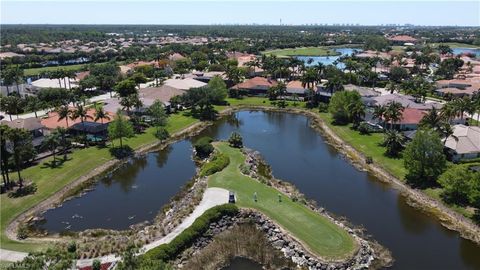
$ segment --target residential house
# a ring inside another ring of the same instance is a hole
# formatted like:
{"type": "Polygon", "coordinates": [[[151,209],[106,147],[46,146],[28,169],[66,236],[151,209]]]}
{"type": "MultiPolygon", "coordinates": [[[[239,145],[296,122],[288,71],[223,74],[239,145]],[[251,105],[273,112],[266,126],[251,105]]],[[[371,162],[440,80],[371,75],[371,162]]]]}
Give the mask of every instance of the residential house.
{"type": "Polygon", "coordinates": [[[291,81],[286,84],[286,89],[287,95],[291,96],[295,94],[300,97],[302,98],[305,97],[307,89],[301,81],[295,80],[296,81],[291,81]]]}
{"type": "Polygon", "coordinates": [[[163,84],[180,90],[188,90],[191,88],[197,88],[202,87],[207,85],[207,83],[202,82],[198,80],[196,80],[192,78],[173,78],[165,80],[163,84]]]}
{"type": "Polygon", "coordinates": [[[468,79],[454,79],[450,80],[440,80],[436,82],[437,89],[435,90],[438,95],[445,96],[450,95],[455,97],[472,96],[476,92],[480,91],[480,80],[468,79]]]}
{"type": "Polygon", "coordinates": [[[241,95],[266,95],[269,88],[277,85],[277,81],[270,79],[262,77],[255,77],[251,79],[249,79],[230,88],[233,90],[239,91],[241,95]]]}
{"type": "Polygon", "coordinates": [[[453,161],[458,161],[462,159],[471,159],[480,157],[480,127],[476,126],[467,126],[460,124],[453,127],[453,134],[447,138],[445,142],[445,146],[453,161]]]}
{"type": "MultiPolygon", "coordinates": [[[[108,119],[100,119],[95,121],[95,108],[88,108],[87,113],[88,117],[85,119],[83,125],[80,118],[74,119],[68,118],[68,124],[66,119],[60,120],[57,112],[49,112],[46,118],[42,119],[41,122],[47,129],[52,130],[58,127],[68,128],[72,133],[76,133],[85,132],[93,138],[102,137],[106,136],[107,132],[108,123],[114,119],[114,112],[107,111],[104,106],[104,109],[108,115],[108,119]]],[[[73,110],[75,108],[70,108],[73,110]]]]}
{"type": "Polygon", "coordinates": [[[392,44],[399,45],[406,45],[415,44],[419,41],[417,39],[407,35],[395,35],[397,36],[392,36],[387,38],[392,44]],[[408,44],[409,43],[411,44],[408,44]]]}
{"type": "Polygon", "coordinates": [[[19,129],[24,129],[30,132],[32,136],[33,140],[32,141],[34,147],[40,147],[44,139],[45,132],[44,127],[41,122],[40,119],[33,117],[29,118],[21,119],[23,118],[14,119],[13,121],[1,120],[0,124],[9,126],[10,128],[19,129]]]}

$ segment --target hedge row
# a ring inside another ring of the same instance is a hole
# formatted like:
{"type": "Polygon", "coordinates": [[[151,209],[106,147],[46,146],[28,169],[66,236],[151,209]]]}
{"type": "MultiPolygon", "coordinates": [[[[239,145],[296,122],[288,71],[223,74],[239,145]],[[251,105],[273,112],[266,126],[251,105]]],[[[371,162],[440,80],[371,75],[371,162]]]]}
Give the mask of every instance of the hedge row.
{"type": "Polygon", "coordinates": [[[200,171],[200,176],[202,177],[207,176],[213,174],[222,170],[229,165],[230,160],[228,156],[222,153],[220,153],[216,152],[211,160],[203,165],[200,171]]]}
{"type": "Polygon", "coordinates": [[[233,204],[224,204],[212,208],[208,210],[194,221],[194,222],[190,227],[186,229],[169,243],[167,244],[163,244],[147,252],[144,256],[148,259],[167,261],[171,260],[177,257],[180,253],[193,244],[195,240],[208,230],[210,224],[219,220],[224,216],[235,216],[238,212],[238,208],[233,204]]]}

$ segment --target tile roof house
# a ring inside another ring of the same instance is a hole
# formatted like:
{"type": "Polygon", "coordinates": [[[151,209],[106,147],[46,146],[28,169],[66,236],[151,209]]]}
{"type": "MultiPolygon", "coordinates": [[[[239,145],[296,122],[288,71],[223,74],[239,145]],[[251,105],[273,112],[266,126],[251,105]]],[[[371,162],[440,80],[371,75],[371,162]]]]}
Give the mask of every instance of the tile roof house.
{"type": "Polygon", "coordinates": [[[437,89],[435,90],[439,95],[443,96],[449,94],[458,97],[468,96],[472,96],[476,92],[480,91],[480,81],[473,79],[453,79],[451,80],[440,80],[436,82],[437,89]]]}
{"type": "Polygon", "coordinates": [[[415,98],[411,96],[400,94],[395,93],[393,94],[381,95],[370,99],[367,104],[370,106],[383,106],[389,103],[394,101],[400,103],[405,108],[413,108],[423,110],[429,110],[433,107],[439,110],[442,106],[442,104],[437,102],[419,103],[415,102],[415,98]]]}
{"type": "Polygon", "coordinates": [[[291,95],[296,94],[299,96],[305,96],[305,91],[307,91],[307,89],[303,84],[301,81],[295,80],[296,81],[291,81],[286,84],[286,90],[288,95],[291,95]]]}
{"type": "Polygon", "coordinates": [[[255,77],[233,86],[231,89],[241,91],[249,95],[266,95],[268,89],[273,86],[277,85],[277,81],[270,79],[269,79],[262,77],[255,77]]]}
{"type": "Polygon", "coordinates": [[[149,105],[153,104],[154,101],[157,100],[161,101],[163,104],[168,105],[170,104],[170,99],[175,96],[181,95],[187,91],[185,90],[180,89],[167,85],[163,85],[159,87],[140,88],[139,91],[140,98],[144,104],[145,105],[149,105]],[[152,102],[145,102],[146,100],[150,100],[152,102]]]}
{"type": "Polygon", "coordinates": [[[415,130],[417,129],[420,122],[427,113],[426,111],[413,108],[408,108],[408,107],[403,110],[401,118],[402,119],[398,122],[394,123],[394,126],[398,128],[400,130],[415,130]]]}
{"type": "Polygon", "coordinates": [[[29,118],[22,119],[22,118],[15,119],[11,121],[3,120],[0,123],[0,124],[5,125],[6,125],[11,128],[18,129],[24,129],[30,132],[33,138],[32,142],[34,147],[40,146],[43,141],[44,137],[44,126],[41,122],[40,119],[33,117],[29,118]]]}
{"type": "MultiPolygon", "coordinates": [[[[59,117],[57,112],[49,112],[47,118],[41,120],[42,125],[43,125],[48,129],[56,129],[54,128],[60,127],[67,128],[67,120],[65,119],[59,120],[59,117]]],[[[95,109],[93,108],[88,108],[87,113],[91,118],[86,119],[86,122],[95,122],[94,120],[95,116],[95,109]]],[[[68,128],[69,128],[76,124],[81,123],[81,120],[78,118],[74,120],[69,118],[68,121],[68,128]]],[[[114,116],[114,113],[108,111],[104,108],[110,118],[111,119],[103,119],[103,124],[104,123],[108,123],[112,121],[114,116]]],[[[95,121],[101,124],[102,120],[101,120],[95,121]]],[[[70,109],[74,110],[74,107],[70,109]]]]}
{"type": "Polygon", "coordinates": [[[463,159],[470,159],[480,157],[480,127],[476,126],[455,125],[453,128],[453,134],[447,138],[445,142],[445,146],[448,150],[451,155],[453,161],[457,161],[463,159]]]}
{"type": "Polygon", "coordinates": [[[395,35],[397,36],[388,37],[387,39],[393,43],[397,44],[410,43],[415,43],[418,41],[417,39],[407,35],[395,35]]]}

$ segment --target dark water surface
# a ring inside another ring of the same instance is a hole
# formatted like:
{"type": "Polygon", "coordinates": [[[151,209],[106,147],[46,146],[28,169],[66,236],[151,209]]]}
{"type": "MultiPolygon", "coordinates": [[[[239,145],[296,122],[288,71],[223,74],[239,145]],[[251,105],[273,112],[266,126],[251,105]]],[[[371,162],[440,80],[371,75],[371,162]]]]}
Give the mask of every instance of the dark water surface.
{"type": "MultiPolygon", "coordinates": [[[[390,249],[395,259],[394,269],[480,269],[480,247],[469,241],[461,239],[458,234],[443,228],[436,219],[407,205],[397,191],[378,181],[368,173],[358,171],[330,146],[324,142],[322,137],[309,126],[309,121],[305,116],[280,113],[252,112],[244,111],[220,120],[214,125],[205,130],[201,135],[208,135],[218,139],[227,139],[232,131],[240,132],[247,147],[260,151],[266,160],[271,165],[275,176],[293,183],[309,198],[316,200],[318,204],[336,215],[346,216],[352,223],[364,226],[371,235],[383,245],[390,249]]],[[[70,220],[73,229],[96,228],[124,228],[131,224],[145,220],[151,220],[155,214],[180,188],[194,173],[194,166],[191,160],[191,147],[189,141],[182,141],[172,145],[169,151],[148,154],[146,158],[116,171],[112,176],[99,183],[96,189],[82,197],[66,202],[62,208],[51,210],[46,213],[47,223],[43,226],[53,231],[60,231],[66,226],[59,221],[70,220]],[[76,213],[85,218],[70,218],[76,213]],[[132,216],[136,216],[131,221],[127,218],[132,216]]]]}

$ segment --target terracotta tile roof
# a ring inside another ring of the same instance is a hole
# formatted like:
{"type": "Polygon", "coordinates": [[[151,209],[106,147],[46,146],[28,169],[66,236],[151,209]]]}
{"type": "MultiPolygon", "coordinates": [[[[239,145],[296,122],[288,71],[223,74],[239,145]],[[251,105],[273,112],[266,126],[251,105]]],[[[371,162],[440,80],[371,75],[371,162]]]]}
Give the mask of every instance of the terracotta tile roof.
{"type": "MultiPolygon", "coordinates": [[[[54,129],[58,127],[62,127],[67,128],[67,122],[65,119],[59,120],[58,114],[55,112],[49,112],[47,118],[41,120],[41,124],[45,126],[46,128],[50,129],[54,129]]],[[[88,119],[85,121],[90,122],[94,122],[95,114],[95,110],[94,108],[90,108],[87,110],[87,114],[92,117],[92,119],[88,119]]],[[[77,123],[81,123],[80,119],[71,120],[73,119],[68,119],[68,127],[70,127],[77,123]]],[[[114,114],[110,112],[106,112],[108,116],[109,114],[110,119],[103,119],[103,123],[108,123],[113,120],[114,116],[114,114]]],[[[72,106],[71,110],[76,110],[72,106]]],[[[102,121],[100,120],[95,122],[100,122],[102,121]]]]}
{"type": "Polygon", "coordinates": [[[400,124],[418,124],[423,118],[423,117],[428,113],[422,110],[411,108],[405,108],[402,113],[402,118],[399,123],[400,124]]]}
{"type": "Polygon", "coordinates": [[[269,79],[262,77],[254,77],[254,78],[247,80],[232,87],[234,89],[245,89],[264,88],[268,88],[277,85],[277,81],[269,79]]]}
{"type": "Polygon", "coordinates": [[[90,71],[82,71],[84,72],[80,72],[76,73],[76,80],[79,81],[83,79],[89,75],[90,73],[90,71]]]}
{"type": "Polygon", "coordinates": [[[407,35],[399,35],[395,36],[386,38],[391,41],[408,42],[416,42],[417,40],[417,39],[407,35]]]}

